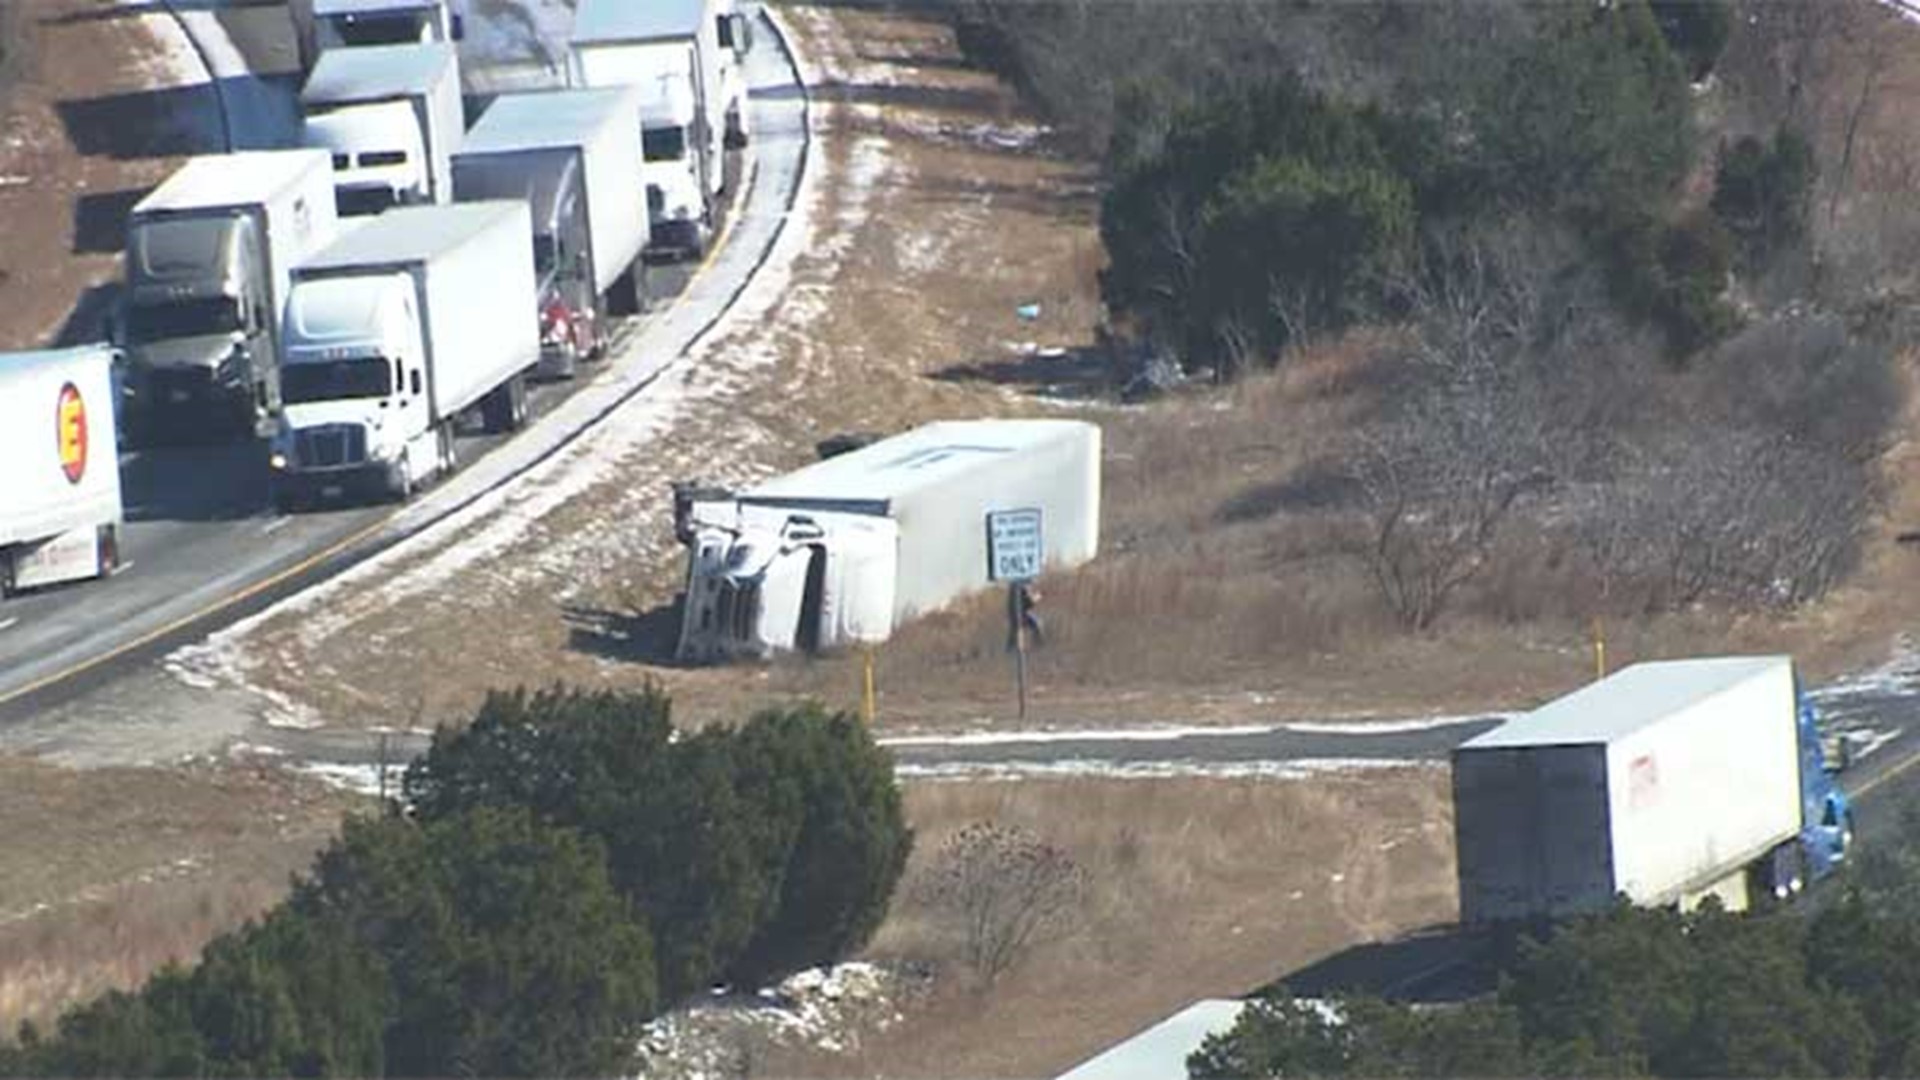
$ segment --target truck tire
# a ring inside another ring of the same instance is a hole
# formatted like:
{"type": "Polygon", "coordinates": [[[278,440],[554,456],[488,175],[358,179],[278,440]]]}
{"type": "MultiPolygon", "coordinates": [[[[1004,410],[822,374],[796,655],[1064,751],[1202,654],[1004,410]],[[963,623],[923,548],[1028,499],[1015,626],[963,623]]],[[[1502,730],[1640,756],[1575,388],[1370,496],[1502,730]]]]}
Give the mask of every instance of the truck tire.
{"type": "Polygon", "coordinates": [[[457,470],[459,462],[456,435],[453,422],[449,421],[441,424],[437,430],[437,444],[441,477],[447,476],[457,470]]]}
{"type": "Polygon", "coordinates": [[[119,538],[119,527],[113,524],[99,525],[96,539],[99,576],[103,578],[110,576],[120,565],[119,538]]]}
{"type": "Polygon", "coordinates": [[[637,258],[608,290],[605,307],[609,314],[619,316],[631,316],[639,314],[643,309],[643,287],[641,279],[641,262],[637,258]]]}
{"type": "Polygon", "coordinates": [[[500,434],[515,431],[524,425],[528,412],[525,375],[521,373],[514,376],[490,393],[482,400],[481,409],[484,429],[489,433],[500,434]]]}
{"type": "Polygon", "coordinates": [[[479,407],[483,432],[490,434],[498,434],[507,430],[504,403],[502,399],[502,387],[488,393],[481,401],[479,407]]]}
{"type": "Polygon", "coordinates": [[[530,411],[526,375],[522,373],[512,377],[506,385],[508,404],[508,422],[509,430],[516,431],[521,430],[526,424],[530,411]]]}
{"type": "Polygon", "coordinates": [[[1777,848],[1770,860],[1770,890],[1773,899],[1778,902],[1787,902],[1804,891],[1806,880],[1806,863],[1804,853],[1796,840],[1777,848]]]}
{"type": "Polygon", "coordinates": [[[395,501],[405,503],[411,498],[415,487],[409,452],[403,450],[392,471],[389,483],[389,492],[395,501]]]}

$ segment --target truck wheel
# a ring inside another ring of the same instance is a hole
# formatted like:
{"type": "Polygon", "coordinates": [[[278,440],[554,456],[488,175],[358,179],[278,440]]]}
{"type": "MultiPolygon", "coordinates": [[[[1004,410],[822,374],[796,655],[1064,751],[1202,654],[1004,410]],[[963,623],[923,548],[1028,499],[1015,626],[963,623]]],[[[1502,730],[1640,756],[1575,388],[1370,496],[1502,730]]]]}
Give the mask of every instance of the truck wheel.
{"type": "Polygon", "coordinates": [[[411,498],[414,490],[414,481],[409,452],[403,451],[400,457],[395,463],[390,480],[390,492],[396,501],[405,502],[411,498]]]}
{"type": "Polygon", "coordinates": [[[1806,874],[1804,853],[1797,842],[1790,842],[1776,850],[1771,860],[1770,889],[1774,900],[1784,902],[1804,891],[1806,874]]]}
{"type": "Polygon", "coordinates": [[[111,524],[100,526],[97,532],[97,561],[99,569],[99,576],[104,577],[109,576],[120,564],[118,527],[111,524]]]}
{"type": "Polygon", "coordinates": [[[508,402],[508,420],[509,430],[517,431],[523,428],[527,422],[529,411],[527,381],[524,373],[511,378],[506,386],[508,402]]]}
{"type": "Polygon", "coordinates": [[[458,468],[458,450],[454,425],[450,422],[445,422],[437,430],[437,439],[440,470],[442,476],[449,475],[458,468]]]}

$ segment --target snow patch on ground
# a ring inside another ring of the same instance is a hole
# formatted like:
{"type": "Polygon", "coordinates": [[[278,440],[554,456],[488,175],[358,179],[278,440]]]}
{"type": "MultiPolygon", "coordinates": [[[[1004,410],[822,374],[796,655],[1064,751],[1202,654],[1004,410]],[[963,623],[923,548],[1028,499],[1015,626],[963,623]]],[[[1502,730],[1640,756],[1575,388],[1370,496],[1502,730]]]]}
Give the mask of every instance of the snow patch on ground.
{"type": "MultiPolygon", "coordinates": [[[[140,24],[155,46],[155,52],[144,59],[142,83],[154,90],[207,84],[209,80],[209,74],[193,44],[179,21],[164,13],[153,13],[140,16],[140,24]]],[[[145,4],[146,0],[121,0],[122,4],[145,4]]]]}
{"type": "Polygon", "coordinates": [[[1265,761],[1209,762],[1191,760],[1132,762],[1087,759],[999,762],[957,762],[930,764],[895,763],[895,776],[904,781],[1012,781],[1038,779],[1090,779],[1155,780],[1181,778],[1222,779],[1297,780],[1330,775],[1402,770],[1445,768],[1443,763],[1387,759],[1329,758],[1265,761]]]}
{"type": "Polygon", "coordinates": [[[903,1018],[899,1009],[904,998],[918,990],[920,978],[871,964],[856,962],[802,971],[756,994],[723,994],[663,1016],[647,1025],[639,1042],[640,1074],[653,1080],[712,1080],[757,1074],[752,1064],[772,1047],[807,1048],[835,1055],[857,1051],[865,1033],[884,1030],[903,1018]]]}
{"type": "MultiPolygon", "coordinates": [[[[303,762],[293,766],[294,770],[313,777],[330,786],[356,794],[377,798],[382,792],[380,766],[376,764],[349,764],[322,762],[303,762]]],[[[388,765],[385,790],[389,795],[398,792],[404,766],[388,765]]]]}
{"type": "Polygon", "coordinates": [[[569,38],[575,17],[575,3],[571,0],[474,0],[468,11],[466,38],[461,42],[462,59],[475,66],[494,64],[513,65],[537,59],[544,65],[558,63],[553,50],[569,38]]]}
{"type": "Polygon", "coordinates": [[[803,80],[809,87],[829,85],[891,87],[905,83],[899,66],[883,58],[870,58],[845,39],[838,21],[827,8],[816,6],[786,6],[780,9],[785,24],[798,30],[805,42],[822,44],[820,48],[795,50],[807,53],[807,60],[799,65],[803,80]]]}
{"type": "Polygon", "coordinates": [[[1853,697],[1908,697],[1920,692],[1920,656],[1904,645],[1893,658],[1880,667],[1839,679],[1808,691],[1807,696],[1817,704],[1835,703],[1853,697]]]}
{"type": "Polygon", "coordinates": [[[925,734],[884,737],[877,740],[880,745],[890,747],[931,746],[980,746],[1036,744],[1076,741],[1132,741],[1147,742],[1170,741],[1199,736],[1252,736],[1272,734],[1282,729],[1280,725],[1167,726],[1120,729],[1054,729],[1019,731],[982,731],[947,734],[925,734]]]}
{"type": "Polygon", "coordinates": [[[1158,726],[1117,729],[1048,729],[1017,731],[982,731],[920,734],[886,737],[876,740],[885,747],[1014,745],[1085,741],[1118,741],[1159,742],[1211,736],[1234,737],[1267,735],[1281,733],[1368,736],[1430,730],[1451,726],[1512,719],[1511,715],[1493,714],[1476,716],[1444,716],[1398,720],[1334,722],[1288,722],[1275,724],[1158,726]]]}
{"type": "Polygon", "coordinates": [[[1279,725],[1280,730],[1302,734],[1319,734],[1363,736],[1431,730],[1446,727],[1489,722],[1505,722],[1518,718],[1517,712],[1504,714],[1448,715],[1420,718],[1326,722],[1314,721],[1291,722],[1279,725]]]}

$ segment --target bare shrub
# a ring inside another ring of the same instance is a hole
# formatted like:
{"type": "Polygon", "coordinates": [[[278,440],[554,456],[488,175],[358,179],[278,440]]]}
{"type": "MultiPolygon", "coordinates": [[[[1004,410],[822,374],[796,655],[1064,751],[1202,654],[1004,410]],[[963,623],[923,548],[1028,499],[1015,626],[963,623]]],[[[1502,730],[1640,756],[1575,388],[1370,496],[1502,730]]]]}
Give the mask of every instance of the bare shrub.
{"type": "Polygon", "coordinates": [[[1643,610],[1681,607],[1711,599],[1748,607],[1790,608],[1818,597],[1832,587],[1857,559],[1871,493],[1861,469],[1831,451],[1791,444],[1765,432],[1708,430],[1674,438],[1636,458],[1634,466],[1581,514],[1575,531],[1604,581],[1603,595],[1614,594],[1613,583],[1629,580],[1643,610]]]}
{"type": "Polygon", "coordinates": [[[1825,448],[1855,461],[1876,455],[1900,407],[1900,391],[1884,348],[1853,335],[1839,316],[1824,312],[1789,313],[1754,325],[1726,343],[1712,360],[1710,398],[1730,426],[1763,430],[1794,445],[1825,448]]]}
{"type": "Polygon", "coordinates": [[[1553,406],[1542,375],[1558,341],[1568,336],[1564,301],[1551,301],[1540,284],[1556,254],[1525,241],[1517,230],[1430,237],[1420,262],[1389,283],[1388,290],[1412,329],[1402,401],[1360,438],[1352,474],[1362,494],[1367,529],[1358,551],[1382,599],[1407,628],[1424,631],[1434,623],[1453,594],[1479,573],[1520,497],[1551,482],[1548,430],[1553,406]]]}
{"type": "Polygon", "coordinates": [[[985,821],[966,825],[944,842],[928,870],[915,882],[914,895],[933,914],[956,931],[963,963],[982,985],[992,985],[1038,946],[1071,934],[1083,909],[1087,884],[1085,872],[1066,851],[1017,826],[985,821]]]}

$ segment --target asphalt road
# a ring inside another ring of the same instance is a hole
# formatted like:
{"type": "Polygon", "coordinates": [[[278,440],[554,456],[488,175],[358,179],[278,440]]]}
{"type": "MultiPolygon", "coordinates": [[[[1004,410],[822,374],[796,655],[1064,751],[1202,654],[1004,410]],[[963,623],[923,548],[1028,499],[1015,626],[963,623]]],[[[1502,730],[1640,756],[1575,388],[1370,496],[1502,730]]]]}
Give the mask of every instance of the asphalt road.
{"type": "MultiPolygon", "coordinates": [[[[202,635],[275,598],[398,541],[429,524],[437,507],[452,511],[479,493],[430,492],[404,513],[389,505],[362,505],[284,517],[268,505],[263,445],[253,444],[143,450],[121,455],[128,523],[121,547],[130,564],[107,581],[84,582],[0,601],[0,722],[17,722],[89,693],[173,646],[202,635]]],[[[765,25],[748,65],[754,95],[756,176],[728,240],[701,266],[658,266],[648,274],[655,301],[649,313],[620,326],[607,371],[590,365],[575,382],[540,386],[532,394],[534,439],[518,435],[510,463],[486,460],[510,441],[508,437],[471,435],[461,438],[462,474],[446,487],[472,489],[475,475],[497,484],[537,460],[645,384],[712,324],[759,265],[790,207],[805,151],[804,103],[795,72],[765,25]],[[562,409],[577,394],[598,402],[593,409],[562,409]],[[556,412],[567,430],[555,433],[556,412]]],[[[221,79],[223,98],[249,146],[285,144],[292,136],[284,126],[291,80],[229,75],[221,79]]],[[[283,66],[289,32],[283,8],[252,6],[238,10],[214,9],[234,52],[269,71],[283,66]]],[[[745,163],[736,157],[728,166],[737,183],[745,163]]],[[[203,6],[187,12],[189,20],[209,17],[203,6]]]]}

